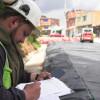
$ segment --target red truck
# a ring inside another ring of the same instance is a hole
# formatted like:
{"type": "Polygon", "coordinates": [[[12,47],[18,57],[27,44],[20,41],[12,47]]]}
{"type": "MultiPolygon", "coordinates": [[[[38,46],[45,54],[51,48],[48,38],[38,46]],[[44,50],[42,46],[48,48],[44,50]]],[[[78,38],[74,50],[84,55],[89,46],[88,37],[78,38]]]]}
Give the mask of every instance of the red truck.
{"type": "Polygon", "coordinates": [[[93,28],[83,28],[82,31],[82,33],[80,37],[80,42],[83,42],[88,41],[92,43],[93,43],[94,38],[93,33],[93,28]]]}

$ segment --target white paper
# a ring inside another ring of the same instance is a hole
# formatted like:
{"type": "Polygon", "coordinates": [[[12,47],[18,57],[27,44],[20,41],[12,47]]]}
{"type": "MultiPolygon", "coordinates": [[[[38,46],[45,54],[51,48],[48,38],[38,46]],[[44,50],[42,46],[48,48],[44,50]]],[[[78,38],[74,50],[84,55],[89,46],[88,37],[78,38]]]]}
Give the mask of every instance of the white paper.
{"type": "Polygon", "coordinates": [[[50,95],[43,96],[38,99],[39,100],[60,100],[60,99],[57,95],[53,94],[48,94],[50,95]]]}
{"type": "MultiPolygon", "coordinates": [[[[40,80],[41,84],[41,91],[39,100],[59,100],[59,96],[67,95],[68,94],[72,93],[72,90],[66,85],[61,81],[58,79],[54,77],[53,78],[41,81],[40,80]],[[46,99],[43,99],[44,98],[46,99]]],[[[22,90],[26,84],[31,84],[29,83],[25,83],[23,84],[24,83],[20,84],[15,88],[18,88],[22,90]]]]}
{"type": "Polygon", "coordinates": [[[71,93],[71,89],[61,81],[58,79],[54,77],[52,78],[47,80],[41,81],[41,95],[44,96],[50,94],[55,94],[59,96],[66,95],[71,93]]]}

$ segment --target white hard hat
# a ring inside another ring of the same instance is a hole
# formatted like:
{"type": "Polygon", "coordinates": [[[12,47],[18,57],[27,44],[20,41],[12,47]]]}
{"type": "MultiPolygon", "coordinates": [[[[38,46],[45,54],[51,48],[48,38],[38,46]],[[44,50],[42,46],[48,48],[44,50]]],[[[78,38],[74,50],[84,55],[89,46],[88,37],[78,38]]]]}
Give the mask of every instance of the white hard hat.
{"type": "Polygon", "coordinates": [[[41,14],[40,8],[38,7],[36,3],[32,0],[16,0],[18,1],[13,4],[8,6],[9,7],[15,10],[25,17],[27,21],[28,20],[32,25],[37,26],[38,26],[40,20],[41,14]]]}

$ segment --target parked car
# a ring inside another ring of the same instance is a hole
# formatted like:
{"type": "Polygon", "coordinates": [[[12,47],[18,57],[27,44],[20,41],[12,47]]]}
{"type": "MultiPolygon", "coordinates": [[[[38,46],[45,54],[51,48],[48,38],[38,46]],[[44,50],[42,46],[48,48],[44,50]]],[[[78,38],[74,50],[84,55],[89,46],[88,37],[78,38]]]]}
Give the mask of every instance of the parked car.
{"type": "Polygon", "coordinates": [[[48,36],[53,37],[64,37],[64,35],[57,33],[52,33],[48,36]]]}

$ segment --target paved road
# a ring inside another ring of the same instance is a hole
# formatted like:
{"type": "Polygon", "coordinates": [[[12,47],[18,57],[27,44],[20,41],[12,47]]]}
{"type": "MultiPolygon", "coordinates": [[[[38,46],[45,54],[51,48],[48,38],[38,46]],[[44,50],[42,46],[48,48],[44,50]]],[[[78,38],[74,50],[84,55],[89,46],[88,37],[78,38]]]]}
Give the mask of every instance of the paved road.
{"type": "Polygon", "coordinates": [[[90,43],[70,43],[65,45],[65,51],[71,56],[69,56],[72,62],[74,67],[76,68],[79,73],[83,78],[88,86],[91,90],[93,94],[96,98],[96,100],[100,100],[100,94],[99,96],[100,90],[100,44],[98,43],[92,43],[94,44],[90,43]]]}
{"type": "MultiPolygon", "coordinates": [[[[100,43],[88,43],[72,42],[61,42],[63,43],[56,42],[58,43],[54,43],[50,45],[49,45],[48,49],[47,47],[48,56],[51,55],[51,57],[55,55],[56,55],[61,52],[64,52],[69,55],[68,56],[71,61],[73,66],[77,71],[78,73],[86,84],[86,87],[87,85],[88,89],[90,89],[92,93],[95,98],[95,100],[100,100],[100,43]],[[55,54],[52,55],[51,53],[53,52],[55,54]]],[[[59,58],[56,58],[57,56],[55,57],[54,57],[56,61],[55,63],[57,64],[52,63],[54,67],[55,66],[59,66],[59,65],[63,66],[63,64],[59,64],[62,62],[57,62],[57,59],[59,59],[59,58]]],[[[63,55],[62,57],[64,57],[63,55]]],[[[59,57],[61,56],[58,56],[59,57]]]]}

